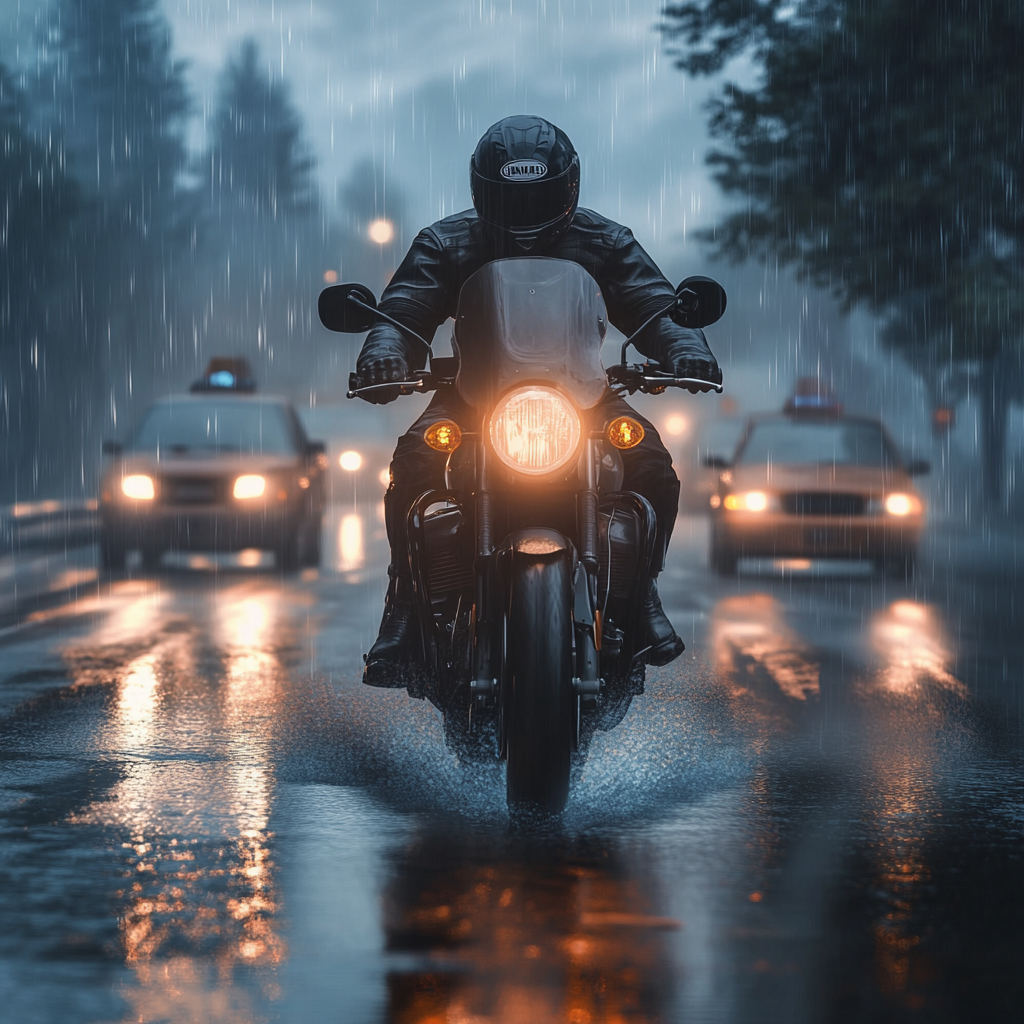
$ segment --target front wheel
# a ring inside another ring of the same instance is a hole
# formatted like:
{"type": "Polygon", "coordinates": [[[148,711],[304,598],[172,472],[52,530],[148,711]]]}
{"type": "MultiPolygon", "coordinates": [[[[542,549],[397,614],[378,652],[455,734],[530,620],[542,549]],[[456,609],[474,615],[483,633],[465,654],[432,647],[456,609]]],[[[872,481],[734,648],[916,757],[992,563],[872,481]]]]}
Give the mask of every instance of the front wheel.
{"type": "Polygon", "coordinates": [[[101,569],[105,572],[119,572],[124,570],[126,565],[126,548],[123,542],[114,537],[111,530],[104,530],[100,539],[99,549],[101,569]]]}
{"type": "Polygon", "coordinates": [[[526,563],[514,557],[510,570],[507,612],[505,626],[505,655],[502,681],[507,764],[507,800],[510,808],[530,808],[549,813],[560,813],[568,797],[571,753],[575,723],[575,697],[572,685],[572,567],[570,558],[561,557],[551,561],[526,563]]]}

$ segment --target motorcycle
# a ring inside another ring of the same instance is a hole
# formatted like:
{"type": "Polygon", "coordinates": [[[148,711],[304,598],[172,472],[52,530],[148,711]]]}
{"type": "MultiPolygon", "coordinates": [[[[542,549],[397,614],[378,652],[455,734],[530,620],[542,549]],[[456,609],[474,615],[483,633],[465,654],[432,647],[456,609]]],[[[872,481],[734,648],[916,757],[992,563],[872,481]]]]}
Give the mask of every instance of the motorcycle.
{"type": "MultiPolygon", "coordinates": [[[[576,262],[533,257],[496,260],[477,271],[461,289],[452,338],[453,357],[431,357],[429,367],[400,382],[368,385],[352,373],[347,397],[360,397],[379,387],[398,387],[403,395],[452,388],[474,414],[470,420],[439,419],[424,432],[427,445],[447,455],[445,489],[425,491],[408,508],[409,555],[419,624],[418,670],[407,682],[410,696],[430,699],[444,717],[446,742],[459,752],[505,759],[509,809],[533,808],[557,814],[568,799],[572,754],[584,750],[595,729],[609,730],[620,722],[645,681],[640,608],[655,543],[655,514],[644,496],[622,490],[622,451],[641,443],[644,426],[630,415],[604,422],[599,404],[607,389],[619,394],[659,394],[673,386],[722,391],[720,384],[665,373],[655,362],[627,364],[627,349],[655,320],[668,315],[684,327],[705,327],[725,312],[726,292],[710,278],[691,277],[681,283],[673,300],[623,342],[619,364],[604,369],[599,354],[607,332],[607,314],[597,282],[576,262]]],[[[430,343],[378,308],[372,291],[357,283],[325,288],[319,299],[319,319],[329,330],[359,334],[383,320],[430,349],[430,343]]]]}

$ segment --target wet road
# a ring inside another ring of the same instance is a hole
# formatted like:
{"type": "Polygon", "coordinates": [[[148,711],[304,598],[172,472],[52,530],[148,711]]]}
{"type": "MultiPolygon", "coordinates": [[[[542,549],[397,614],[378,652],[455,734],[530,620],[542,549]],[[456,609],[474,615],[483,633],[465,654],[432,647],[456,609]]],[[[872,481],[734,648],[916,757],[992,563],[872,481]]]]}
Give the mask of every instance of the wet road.
{"type": "MultiPolygon", "coordinates": [[[[502,772],[461,765],[443,747],[439,722],[428,705],[359,684],[360,659],[378,624],[385,553],[378,509],[362,507],[332,514],[323,572],[286,580],[258,568],[169,567],[156,578],[127,578],[45,606],[0,637],[0,1019],[21,1022],[247,1022],[251,1021],[538,1022],[710,1021],[755,1022],[1017,1020],[1024,1000],[1024,643],[1013,547],[937,531],[913,586],[849,572],[762,571],[721,583],[704,569],[705,521],[681,519],[662,593],[689,650],[676,665],[650,672],[646,691],[617,730],[596,736],[559,829],[545,834],[515,834],[506,824],[502,772]]],[[[88,559],[72,552],[67,571],[89,580],[88,559]]]]}

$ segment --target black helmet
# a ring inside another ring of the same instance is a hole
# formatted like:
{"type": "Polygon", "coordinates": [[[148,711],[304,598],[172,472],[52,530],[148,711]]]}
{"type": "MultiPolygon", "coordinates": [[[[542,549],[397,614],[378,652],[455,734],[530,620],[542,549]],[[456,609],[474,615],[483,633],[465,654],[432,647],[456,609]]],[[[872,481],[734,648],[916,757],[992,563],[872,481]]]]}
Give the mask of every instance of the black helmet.
{"type": "Polygon", "coordinates": [[[580,169],[578,155],[566,134],[542,117],[520,115],[505,118],[490,127],[480,139],[471,159],[470,169],[473,204],[482,222],[524,252],[549,244],[569,228],[578,206],[580,169]]]}

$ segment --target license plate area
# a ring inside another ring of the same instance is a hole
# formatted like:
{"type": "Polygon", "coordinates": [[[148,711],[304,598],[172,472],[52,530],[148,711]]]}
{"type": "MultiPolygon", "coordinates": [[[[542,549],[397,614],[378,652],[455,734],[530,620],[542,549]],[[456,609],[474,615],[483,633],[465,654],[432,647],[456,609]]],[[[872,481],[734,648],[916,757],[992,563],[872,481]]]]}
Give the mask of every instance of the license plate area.
{"type": "Polygon", "coordinates": [[[817,526],[805,528],[804,535],[805,544],[812,549],[837,547],[848,543],[849,531],[840,526],[817,526]]]}

